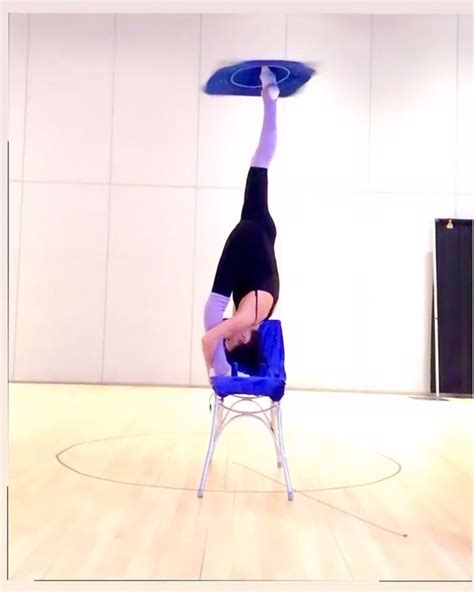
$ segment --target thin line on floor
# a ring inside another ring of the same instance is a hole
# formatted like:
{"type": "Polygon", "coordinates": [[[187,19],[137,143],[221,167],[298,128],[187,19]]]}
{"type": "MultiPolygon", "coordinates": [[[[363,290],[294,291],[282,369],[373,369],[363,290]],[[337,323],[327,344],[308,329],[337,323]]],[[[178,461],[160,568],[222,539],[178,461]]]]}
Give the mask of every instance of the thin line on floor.
{"type": "Polygon", "coordinates": [[[203,552],[200,570],[199,580],[202,580],[202,575],[205,557],[206,552],[207,542],[209,530],[207,528],[205,538],[203,552]]]}

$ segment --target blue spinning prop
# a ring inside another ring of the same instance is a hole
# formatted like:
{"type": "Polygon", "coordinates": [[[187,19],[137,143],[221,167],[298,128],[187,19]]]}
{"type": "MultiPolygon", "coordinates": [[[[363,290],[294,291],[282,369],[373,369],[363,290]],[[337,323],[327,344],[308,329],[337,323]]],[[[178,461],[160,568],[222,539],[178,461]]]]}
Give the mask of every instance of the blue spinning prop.
{"type": "Polygon", "coordinates": [[[268,66],[275,76],[280,90],[280,97],[287,97],[296,93],[316,73],[315,69],[301,62],[284,60],[252,60],[220,68],[209,79],[203,90],[208,94],[215,95],[230,95],[261,96],[262,85],[259,77],[262,66],[268,66]]]}

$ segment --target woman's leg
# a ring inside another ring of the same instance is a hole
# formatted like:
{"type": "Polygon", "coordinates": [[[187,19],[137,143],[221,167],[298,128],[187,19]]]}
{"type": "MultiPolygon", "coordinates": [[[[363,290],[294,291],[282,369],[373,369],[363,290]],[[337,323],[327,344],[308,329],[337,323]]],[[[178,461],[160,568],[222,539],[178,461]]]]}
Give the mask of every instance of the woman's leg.
{"type": "Polygon", "coordinates": [[[274,155],[277,141],[277,121],[276,123],[278,89],[275,76],[268,67],[264,67],[260,76],[262,83],[262,96],[264,107],[264,112],[262,128],[258,146],[251,162],[251,167],[268,168],[274,155]]]}
{"type": "Polygon", "coordinates": [[[252,159],[246,182],[244,202],[241,219],[255,221],[264,225],[265,229],[274,241],[276,234],[276,229],[268,209],[268,168],[274,155],[277,141],[276,102],[279,90],[275,83],[275,77],[269,69],[262,68],[261,80],[263,86],[262,95],[264,110],[262,127],[259,142],[255,153],[252,159]]]}

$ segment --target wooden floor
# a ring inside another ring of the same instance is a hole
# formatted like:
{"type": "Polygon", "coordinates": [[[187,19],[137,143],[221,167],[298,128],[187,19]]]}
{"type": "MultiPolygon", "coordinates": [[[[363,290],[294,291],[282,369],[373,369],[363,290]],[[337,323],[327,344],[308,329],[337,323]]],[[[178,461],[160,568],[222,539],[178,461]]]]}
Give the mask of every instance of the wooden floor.
{"type": "MultiPolygon", "coordinates": [[[[203,500],[195,495],[205,455],[210,424],[209,389],[10,384],[9,388],[10,432],[9,501],[9,577],[14,580],[55,579],[199,579],[376,581],[381,580],[468,580],[472,578],[472,400],[429,401],[405,396],[288,392],[282,403],[287,452],[295,490],[295,501],[287,502],[282,471],[277,468],[273,443],[262,424],[244,419],[229,426],[218,445],[203,500]]],[[[459,584],[452,590],[469,589],[469,584],[459,584]]]]}

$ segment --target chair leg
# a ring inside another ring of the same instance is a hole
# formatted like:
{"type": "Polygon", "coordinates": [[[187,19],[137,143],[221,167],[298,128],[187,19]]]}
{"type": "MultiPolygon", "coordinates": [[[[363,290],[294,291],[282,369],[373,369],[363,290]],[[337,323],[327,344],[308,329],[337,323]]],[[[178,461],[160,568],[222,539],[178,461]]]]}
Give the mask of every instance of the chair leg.
{"type": "Polygon", "coordinates": [[[282,421],[281,406],[279,401],[276,405],[276,411],[278,430],[278,439],[281,457],[286,484],[287,490],[288,500],[293,502],[294,495],[287,460],[283,434],[282,421]]]}
{"type": "Polygon", "coordinates": [[[219,419],[221,412],[220,406],[217,395],[214,395],[214,399],[212,419],[212,423],[207,453],[199,487],[198,492],[198,497],[201,498],[203,497],[205,485],[207,480],[208,472],[214,451],[217,437],[219,432],[220,424],[219,419]]]}
{"type": "Polygon", "coordinates": [[[214,402],[217,407],[217,423],[214,437],[213,442],[212,452],[211,453],[210,464],[212,464],[213,459],[213,455],[216,445],[217,441],[220,436],[222,431],[223,415],[224,409],[222,405],[222,400],[218,399],[220,398],[216,396],[214,402]]]}
{"type": "Polygon", "coordinates": [[[274,439],[276,453],[277,457],[277,464],[278,468],[282,468],[282,463],[281,458],[280,451],[278,443],[278,429],[276,423],[275,411],[275,407],[273,406],[272,405],[271,414],[271,429],[273,433],[275,440],[274,439]]]}

